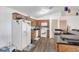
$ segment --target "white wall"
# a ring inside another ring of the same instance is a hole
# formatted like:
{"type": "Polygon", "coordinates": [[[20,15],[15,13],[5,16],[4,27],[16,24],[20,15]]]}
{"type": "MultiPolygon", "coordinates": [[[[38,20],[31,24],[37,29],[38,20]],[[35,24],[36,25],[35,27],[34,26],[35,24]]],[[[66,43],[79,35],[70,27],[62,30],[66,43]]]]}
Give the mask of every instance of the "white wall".
{"type": "Polygon", "coordinates": [[[69,22],[67,22],[71,29],[79,29],[79,16],[70,16],[72,17],[68,17],[67,21],[69,22]]]}
{"type": "MultiPolygon", "coordinates": [[[[3,44],[5,44],[11,41],[11,15],[10,14],[11,10],[5,7],[1,7],[0,5],[0,43],[1,43],[1,40],[3,40],[3,44]]],[[[0,44],[0,45],[1,45],[1,44],[0,44]]]]}
{"type": "MultiPolygon", "coordinates": [[[[50,17],[49,24],[49,32],[50,38],[54,38],[54,32],[53,34],[54,30],[54,27],[51,26],[53,26],[52,22],[53,24],[53,20],[58,20],[60,19],[61,13],[59,12],[60,13],[53,14],[48,16],[49,19],[50,17]]],[[[59,21],[57,21],[57,22],[58,22],[59,21]]]]}
{"type": "Polygon", "coordinates": [[[67,20],[67,23],[70,27],[70,29],[79,29],[79,16],[64,16],[59,19],[63,20],[67,20]]]}

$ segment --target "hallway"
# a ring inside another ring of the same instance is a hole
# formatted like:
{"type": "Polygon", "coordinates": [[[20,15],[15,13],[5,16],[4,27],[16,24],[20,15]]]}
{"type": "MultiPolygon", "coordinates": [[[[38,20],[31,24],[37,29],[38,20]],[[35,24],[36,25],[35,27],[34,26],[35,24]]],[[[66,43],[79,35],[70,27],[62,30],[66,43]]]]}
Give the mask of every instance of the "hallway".
{"type": "Polygon", "coordinates": [[[41,38],[37,44],[36,44],[35,48],[32,49],[32,52],[55,52],[54,48],[55,50],[54,45],[54,40],[53,39],[41,38]]]}

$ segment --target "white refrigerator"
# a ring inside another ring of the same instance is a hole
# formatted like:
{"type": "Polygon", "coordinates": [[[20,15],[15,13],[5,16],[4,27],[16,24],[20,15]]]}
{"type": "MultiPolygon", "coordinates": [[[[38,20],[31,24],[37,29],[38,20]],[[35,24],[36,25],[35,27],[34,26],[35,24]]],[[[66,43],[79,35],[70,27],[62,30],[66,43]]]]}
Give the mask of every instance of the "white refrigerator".
{"type": "Polygon", "coordinates": [[[24,21],[20,21],[17,23],[14,19],[12,22],[12,44],[14,47],[14,49],[22,50],[30,44],[31,44],[31,21],[27,21],[23,22],[24,21]]]}

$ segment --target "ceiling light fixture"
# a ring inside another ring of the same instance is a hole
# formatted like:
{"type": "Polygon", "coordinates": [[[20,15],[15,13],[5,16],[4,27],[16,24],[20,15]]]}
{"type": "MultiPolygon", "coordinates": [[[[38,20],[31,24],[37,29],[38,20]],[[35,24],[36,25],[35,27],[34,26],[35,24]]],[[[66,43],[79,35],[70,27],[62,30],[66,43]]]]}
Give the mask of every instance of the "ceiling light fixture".
{"type": "Polygon", "coordinates": [[[39,14],[40,14],[40,15],[48,13],[50,10],[51,9],[42,9],[38,12],[36,13],[39,14]]]}

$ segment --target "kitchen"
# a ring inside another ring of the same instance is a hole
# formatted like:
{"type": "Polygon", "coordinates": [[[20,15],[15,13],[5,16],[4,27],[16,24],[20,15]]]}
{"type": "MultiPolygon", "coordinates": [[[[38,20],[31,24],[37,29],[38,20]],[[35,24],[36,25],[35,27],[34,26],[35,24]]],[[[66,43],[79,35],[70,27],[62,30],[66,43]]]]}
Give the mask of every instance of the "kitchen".
{"type": "MultiPolygon", "coordinates": [[[[79,23],[79,15],[78,6],[74,6],[70,7],[66,6],[41,6],[43,7],[39,6],[15,6],[17,7],[13,6],[7,6],[5,7],[0,7],[0,8],[2,11],[1,13],[0,11],[2,18],[1,25],[0,29],[1,29],[0,31],[2,31],[0,35],[0,38],[3,39],[4,43],[7,43],[3,46],[1,46],[0,50],[4,52],[4,50],[8,49],[8,52],[79,52],[79,25],[78,27],[79,23]],[[7,32],[5,30],[3,29],[7,29],[7,32]],[[7,44],[9,46],[4,46],[7,44]],[[6,28],[3,26],[6,25],[6,28]],[[8,47],[9,48],[4,48],[4,47],[8,47]],[[4,33],[7,33],[8,33],[8,37],[7,34],[4,33]],[[4,18],[6,17],[6,19],[4,18]],[[4,16],[5,14],[5,17],[4,16]]],[[[0,44],[1,45],[2,45],[2,41],[0,44]]]]}

